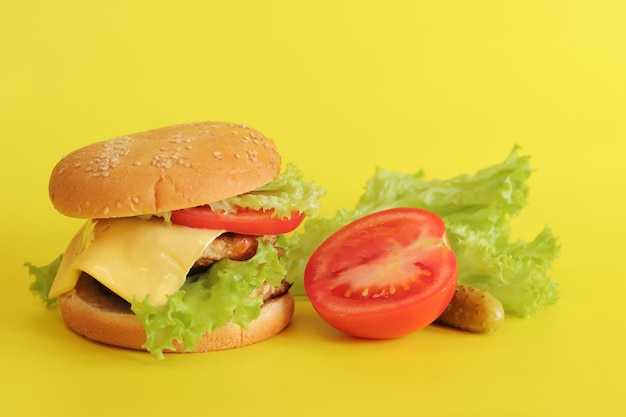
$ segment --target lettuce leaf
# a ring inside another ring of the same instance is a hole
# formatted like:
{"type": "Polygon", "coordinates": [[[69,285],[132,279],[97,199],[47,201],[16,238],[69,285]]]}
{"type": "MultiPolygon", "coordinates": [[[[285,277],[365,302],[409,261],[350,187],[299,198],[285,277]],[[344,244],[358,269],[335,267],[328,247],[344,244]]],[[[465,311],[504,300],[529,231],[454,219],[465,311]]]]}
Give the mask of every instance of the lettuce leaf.
{"type": "Polygon", "coordinates": [[[501,301],[506,311],[522,317],[527,317],[556,302],[559,297],[558,285],[547,272],[559,251],[558,243],[550,228],[546,227],[530,242],[519,241],[495,243],[495,235],[491,240],[485,237],[490,233],[473,230],[465,225],[453,224],[448,228],[448,236],[459,261],[459,282],[486,290],[501,301]]]}
{"type": "Polygon", "coordinates": [[[314,183],[304,181],[304,176],[294,164],[289,163],[281,174],[274,181],[247,193],[208,204],[214,211],[235,212],[238,207],[250,208],[256,210],[267,209],[274,209],[273,215],[280,218],[289,217],[293,211],[304,213],[308,216],[315,214],[319,209],[319,198],[324,195],[325,191],[314,183]]]}
{"type": "Polygon", "coordinates": [[[440,215],[446,223],[448,237],[457,257],[459,272],[459,283],[475,286],[488,291],[499,299],[507,312],[523,317],[527,317],[556,302],[559,297],[558,286],[549,273],[552,263],[558,256],[560,245],[548,226],[532,242],[512,241],[510,219],[518,214],[527,203],[528,187],[526,182],[532,171],[529,162],[529,156],[518,156],[519,147],[515,147],[503,163],[480,170],[474,175],[463,174],[446,180],[425,180],[423,171],[408,174],[379,169],[366,185],[365,191],[352,209],[340,209],[334,216],[309,219],[304,223],[304,231],[291,238],[293,247],[288,266],[288,279],[294,281],[293,293],[304,296],[302,278],[306,263],[315,249],[334,232],[345,225],[367,214],[394,207],[413,207],[427,209],[440,215]]]}
{"type": "Polygon", "coordinates": [[[174,341],[185,344],[185,350],[193,350],[204,334],[224,326],[232,321],[244,328],[259,315],[263,299],[262,295],[250,296],[254,290],[260,288],[264,280],[273,286],[279,285],[286,274],[285,260],[278,257],[278,249],[270,244],[263,243],[260,239],[256,255],[247,261],[237,261],[225,260],[217,262],[205,273],[188,277],[187,281],[179,291],[171,296],[164,305],[155,307],[147,300],[133,302],[131,308],[143,324],[147,335],[147,340],[144,347],[159,358],[163,358],[163,350],[174,348],[174,341]]]}
{"type": "Polygon", "coordinates": [[[55,298],[49,298],[48,296],[62,259],[62,255],[60,255],[48,265],[40,266],[36,266],[29,262],[25,262],[23,265],[29,269],[29,274],[33,276],[34,278],[29,287],[32,293],[43,301],[48,308],[56,305],[59,299],[55,298]]]}

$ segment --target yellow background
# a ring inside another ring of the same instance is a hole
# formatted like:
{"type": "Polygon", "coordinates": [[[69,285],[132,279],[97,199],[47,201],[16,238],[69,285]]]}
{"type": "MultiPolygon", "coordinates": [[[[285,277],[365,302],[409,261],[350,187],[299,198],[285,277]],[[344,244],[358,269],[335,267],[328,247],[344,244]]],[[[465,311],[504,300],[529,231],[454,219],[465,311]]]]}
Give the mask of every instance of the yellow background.
{"type": "Polygon", "coordinates": [[[0,315],[1,414],[6,415],[253,415],[466,416],[623,415],[626,380],[624,294],[626,104],[626,8],[622,1],[383,1],[261,1],[131,1],[14,1],[0,7],[0,112],[2,211],[2,300],[0,315]],[[148,355],[90,344],[65,329],[57,311],[47,311],[28,292],[29,277],[22,262],[47,263],[62,250],[81,222],[59,215],[47,198],[47,177],[60,156],[86,143],[166,125],[203,119],[246,123],[276,140],[285,161],[292,161],[329,192],[322,202],[325,213],[353,204],[377,166],[408,172],[424,169],[428,178],[447,178],[501,162],[517,142],[536,170],[530,180],[529,205],[515,221],[515,235],[529,240],[547,223],[560,237],[564,249],[552,272],[563,293],[559,303],[528,320],[509,318],[501,330],[481,337],[432,327],[398,340],[372,343],[343,337],[320,320],[306,300],[299,300],[292,325],[277,338],[239,350],[208,354],[170,356],[160,363],[148,355]]]}

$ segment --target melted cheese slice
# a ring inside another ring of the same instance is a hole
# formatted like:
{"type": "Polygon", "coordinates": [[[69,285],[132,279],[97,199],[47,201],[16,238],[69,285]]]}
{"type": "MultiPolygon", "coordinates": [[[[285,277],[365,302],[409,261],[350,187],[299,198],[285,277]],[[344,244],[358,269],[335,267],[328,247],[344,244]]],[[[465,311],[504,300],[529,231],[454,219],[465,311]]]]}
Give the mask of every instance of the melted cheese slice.
{"type": "Polygon", "coordinates": [[[198,229],[172,224],[165,224],[162,219],[143,220],[138,218],[121,218],[117,219],[89,220],[71,241],[65,253],[49,294],[53,298],[73,289],[81,273],[85,272],[129,302],[136,298],[141,301],[148,297],[151,304],[157,306],[166,302],[167,296],[173,294],[181,288],[190,269],[208,245],[225,231],[219,230],[198,229]]]}

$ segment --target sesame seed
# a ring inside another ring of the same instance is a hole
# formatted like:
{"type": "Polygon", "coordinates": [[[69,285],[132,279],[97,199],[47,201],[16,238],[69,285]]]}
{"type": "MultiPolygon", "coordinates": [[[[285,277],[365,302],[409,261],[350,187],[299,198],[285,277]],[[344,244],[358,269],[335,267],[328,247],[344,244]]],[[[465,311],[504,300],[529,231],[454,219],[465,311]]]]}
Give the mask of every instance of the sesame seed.
{"type": "Polygon", "coordinates": [[[81,164],[79,163],[75,163],[73,167],[76,168],[80,168],[81,166],[81,164]]]}
{"type": "Polygon", "coordinates": [[[103,214],[106,215],[108,214],[110,210],[109,211],[109,207],[105,207],[103,211],[103,214]]]}
{"type": "Polygon", "coordinates": [[[182,136],[180,133],[176,133],[172,135],[171,134],[169,141],[171,143],[181,143],[182,141],[182,136]]]}
{"type": "Polygon", "coordinates": [[[220,151],[215,151],[214,150],[213,155],[216,159],[221,160],[223,159],[222,152],[220,151]]]}
{"type": "Polygon", "coordinates": [[[249,160],[253,162],[258,162],[258,155],[257,151],[253,150],[248,150],[247,152],[249,160]]]}
{"type": "Polygon", "coordinates": [[[238,153],[236,153],[234,154],[235,158],[240,159],[241,157],[242,156],[238,153]]]}
{"type": "Polygon", "coordinates": [[[169,168],[174,164],[174,160],[170,157],[167,155],[162,154],[160,155],[155,155],[150,165],[160,168],[169,168]]]}
{"type": "Polygon", "coordinates": [[[116,207],[119,209],[121,209],[122,205],[121,202],[117,201],[116,203],[116,207]]]}
{"type": "MultiPolygon", "coordinates": [[[[129,137],[126,136],[112,139],[104,143],[102,148],[91,161],[88,162],[85,172],[91,172],[93,176],[100,176],[98,172],[105,172],[118,166],[121,158],[122,157],[130,152],[129,144],[133,139],[129,137]]],[[[107,174],[102,176],[109,176],[107,174]]]]}
{"type": "Polygon", "coordinates": [[[134,197],[131,199],[134,204],[138,204],[139,203],[139,199],[138,197],[134,197]]]}
{"type": "Polygon", "coordinates": [[[111,174],[107,171],[103,172],[102,171],[102,175],[103,177],[107,177],[111,174]]]}
{"type": "Polygon", "coordinates": [[[142,164],[142,162],[141,161],[137,161],[132,164],[135,166],[141,166],[142,164]]]}

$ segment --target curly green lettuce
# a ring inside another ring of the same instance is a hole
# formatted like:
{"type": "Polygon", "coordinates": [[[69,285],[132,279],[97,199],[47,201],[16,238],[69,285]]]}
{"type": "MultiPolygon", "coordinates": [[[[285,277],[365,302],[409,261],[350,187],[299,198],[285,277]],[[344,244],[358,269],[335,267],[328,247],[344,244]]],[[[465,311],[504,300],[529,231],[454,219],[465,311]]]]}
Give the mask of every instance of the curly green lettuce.
{"type": "Polygon", "coordinates": [[[260,315],[261,306],[263,302],[263,295],[250,295],[266,281],[272,286],[278,286],[286,275],[285,261],[279,257],[277,248],[268,243],[263,243],[259,238],[259,245],[255,256],[246,261],[223,260],[216,263],[204,273],[188,277],[181,289],[170,297],[164,305],[156,307],[149,303],[149,299],[133,301],[131,308],[142,323],[146,331],[147,339],[143,347],[159,358],[163,358],[163,350],[174,349],[174,341],[184,344],[186,351],[193,350],[205,333],[211,332],[232,322],[244,328],[260,315]]]}
{"type": "Polygon", "coordinates": [[[506,312],[523,317],[527,317],[556,302],[559,298],[558,286],[549,273],[552,263],[558,256],[560,245],[550,228],[546,227],[530,242],[512,239],[510,221],[512,217],[517,216],[527,203],[528,191],[527,180],[532,172],[528,156],[518,155],[519,148],[515,147],[506,160],[499,164],[480,170],[474,175],[463,174],[446,180],[425,180],[423,172],[408,174],[379,169],[367,183],[365,191],[353,209],[341,209],[332,216],[309,219],[305,222],[303,231],[293,237],[291,256],[288,266],[288,278],[294,281],[293,293],[304,295],[302,277],[306,263],[315,249],[326,239],[341,227],[367,214],[394,207],[411,207],[427,209],[441,216],[446,224],[448,237],[457,257],[459,272],[459,283],[471,285],[490,292],[501,301],[506,312]]]}
{"type": "Polygon", "coordinates": [[[308,216],[314,215],[319,209],[319,199],[324,195],[325,191],[314,183],[304,181],[304,176],[294,164],[289,163],[281,174],[271,182],[250,192],[208,204],[213,211],[236,212],[239,207],[248,208],[255,210],[264,210],[273,209],[273,217],[289,218],[293,212],[304,213],[308,216]]]}
{"type": "Polygon", "coordinates": [[[56,305],[59,299],[55,298],[49,298],[48,295],[54,281],[56,274],[61,262],[63,255],[60,255],[48,265],[38,266],[34,265],[30,262],[25,262],[24,266],[28,268],[30,275],[34,277],[34,279],[31,283],[29,288],[33,295],[41,299],[45,303],[47,307],[52,307],[56,305]]]}

